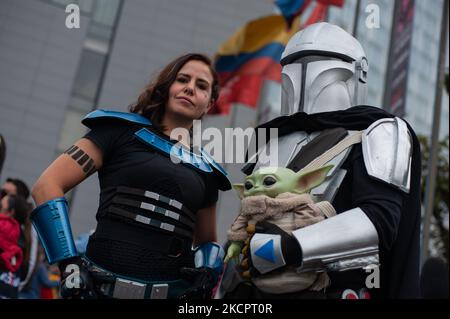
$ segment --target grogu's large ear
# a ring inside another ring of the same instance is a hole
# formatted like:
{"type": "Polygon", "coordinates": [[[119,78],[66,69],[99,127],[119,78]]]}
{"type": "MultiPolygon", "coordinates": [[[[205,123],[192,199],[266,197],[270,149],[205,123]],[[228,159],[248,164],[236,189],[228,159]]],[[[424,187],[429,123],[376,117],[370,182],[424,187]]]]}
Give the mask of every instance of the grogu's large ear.
{"type": "Polygon", "coordinates": [[[297,193],[305,193],[319,185],[324,181],[329,171],[334,165],[330,165],[323,167],[306,172],[297,174],[297,193]]]}
{"type": "Polygon", "coordinates": [[[243,199],[244,195],[244,184],[240,183],[241,184],[233,184],[233,187],[236,191],[240,199],[243,199]]]}

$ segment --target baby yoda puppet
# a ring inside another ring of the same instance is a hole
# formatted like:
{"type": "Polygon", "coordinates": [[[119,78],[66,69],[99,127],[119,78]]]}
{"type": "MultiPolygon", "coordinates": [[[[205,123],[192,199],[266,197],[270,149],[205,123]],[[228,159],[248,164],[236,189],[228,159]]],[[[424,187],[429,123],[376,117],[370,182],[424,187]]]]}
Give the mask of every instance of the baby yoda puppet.
{"type": "MultiPolygon", "coordinates": [[[[265,167],[258,170],[246,177],[244,184],[235,184],[234,186],[242,200],[241,205],[241,211],[228,232],[228,238],[231,242],[225,258],[225,263],[232,259],[235,264],[239,264],[239,257],[243,246],[248,243],[248,230],[259,221],[269,221],[289,233],[295,230],[318,222],[324,219],[335,215],[335,210],[329,202],[324,201],[315,203],[308,192],[322,183],[326,178],[328,171],[334,166],[330,165],[305,172],[301,171],[297,173],[287,168],[281,167],[265,167]]],[[[305,289],[320,290],[329,285],[329,279],[326,273],[298,273],[294,267],[288,267],[281,272],[271,273],[251,278],[252,282],[262,291],[272,293],[284,293],[300,291],[305,289]]],[[[249,272],[245,271],[241,274],[246,278],[250,278],[249,272]]],[[[245,259],[242,266],[245,270],[245,259]]],[[[244,251],[249,248],[245,245],[244,251]]]]}

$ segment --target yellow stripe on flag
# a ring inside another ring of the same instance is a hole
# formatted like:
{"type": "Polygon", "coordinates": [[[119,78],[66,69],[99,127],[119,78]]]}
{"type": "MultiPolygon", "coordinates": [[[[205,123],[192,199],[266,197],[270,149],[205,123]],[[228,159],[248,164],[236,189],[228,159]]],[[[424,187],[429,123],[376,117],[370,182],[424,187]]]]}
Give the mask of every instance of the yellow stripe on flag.
{"type": "Polygon", "coordinates": [[[279,15],[271,15],[250,22],[244,26],[229,38],[219,49],[217,53],[219,55],[236,55],[240,53],[252,53],[271,43],[277,42],[286,45],[289,39],[299,30],[300,22],[300,16],[295,19],[289,31],[286,22],[283,16],[279,15]]]}

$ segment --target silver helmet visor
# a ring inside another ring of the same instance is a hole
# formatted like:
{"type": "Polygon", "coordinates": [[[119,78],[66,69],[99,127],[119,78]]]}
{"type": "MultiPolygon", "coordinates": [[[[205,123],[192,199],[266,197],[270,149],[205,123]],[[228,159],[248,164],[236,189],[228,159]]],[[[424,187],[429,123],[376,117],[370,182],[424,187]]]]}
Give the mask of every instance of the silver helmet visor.
{"type": "Polygon", "coordinates": [[[294,63],[286,65],[282,68],[282,73],[281,75],[282,79],[281,110],[281,115],[289,115],[295,113],[299,111],[301,95],[303,91],[302,88],[302,71],[303,65],[299,63],[294,63]]]}
{"type": "Polygon", "coordinates": [[[309,114],[330,111],[343,110],[358,104],[357,93],[363,87],[355,85],[357,81],[355,69],[355,62],[346,61],[336,58],[317,56],[309,56],[301,58],[294,62],[283,66],[282,71],[282,114],[287,115],[299,112],[305,112],[309,114]]]}

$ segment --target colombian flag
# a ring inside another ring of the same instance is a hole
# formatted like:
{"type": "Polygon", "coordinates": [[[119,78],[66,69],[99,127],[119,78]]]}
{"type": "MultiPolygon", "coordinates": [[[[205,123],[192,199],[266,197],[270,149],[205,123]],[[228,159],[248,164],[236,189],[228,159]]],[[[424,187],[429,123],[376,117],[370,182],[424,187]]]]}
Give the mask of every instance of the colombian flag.
{"type": "Polygon", "coordinates": [[[210,114],[228,114],[232,103],[240,103],[253,108],[257,105],[261,86],[265,80],[281,82],[281,67],[279,63],[282,53],[289,39],[299,30],[313,23],[324,21],[327,9],[329,5],[339,6],[343,5],[344,0],[278,0],[274,3],[279,7],[281,14],[268,16],[249,22],[228,39],[220,48],[216,55],[215,62],[215,67],[218,73],[221,87],[220,96],[214,108],[211,109],[210,114]],[[309,5],[314,5],[306,17],[303,13],[309,5]],[[305,21],[300,25],[300,17],[305,21]]]}
{"type": "Polygon", "coordinates": [[[281,13],[288,22],[290,24],[296,16],[300,15],[309,4],[311,0],[275,0],[275,4],[279,9],[281,13]]]}
{"type": "Polygon", "coordinates": [[[219,100],[214,108],[209,112],[213,114],[228,114],[230,107],[232,103],[241,103],[254,108],[258,102],[259,92],[264,80],[270,80],[281,82],[281,67],[279,63],[282,53],[288,41],[299,29],[299,16],[294,21],[289,29],[287,22],[282,15],[271,15],[250,22],[239,30],[221,46],[216,56],[215,68],[219,74],[221,89],[219,100]]]}

